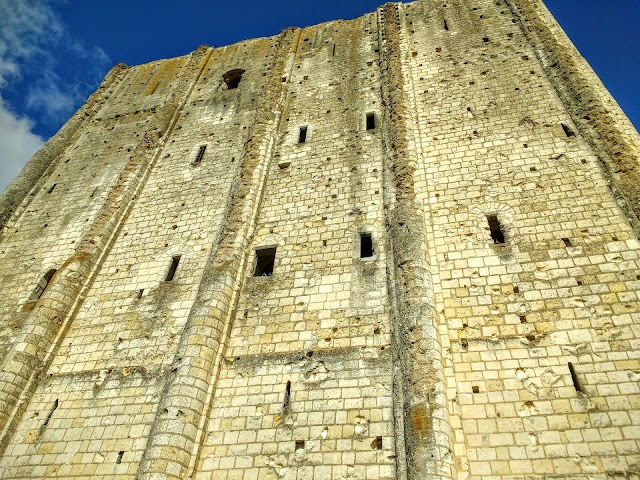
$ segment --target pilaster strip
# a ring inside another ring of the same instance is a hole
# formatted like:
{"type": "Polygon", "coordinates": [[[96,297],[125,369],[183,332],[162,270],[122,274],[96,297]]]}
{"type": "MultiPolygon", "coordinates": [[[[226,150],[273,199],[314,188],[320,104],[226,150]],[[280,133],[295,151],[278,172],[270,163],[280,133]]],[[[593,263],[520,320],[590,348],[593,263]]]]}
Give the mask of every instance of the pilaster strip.
{"type": "Polygon", "coordinates": [[[171,373],[167,380],[145,452],[137,476],[138,480],[181,479],[188,478],[195,470],[214,396],[216,383],[243,281],[251,255],[249,247],[258,217],[267,180],[280,121],[286,83],[282,81],[291,67],[290,57],[297,47],[299,39],[299,29],[287,29],[276,39],[275,52],[261,105],[258,109],[250,140],[245,146],[239,178],[235,186],[218,247],[213,249],[205,267],[198,293],[181,338],[171,373]]]}
{"type": "Polygon", "coordinates": [[[126,219],[141,191],[156,161],[160,157],[161,148],[176,122],[180,111],[195,84],[194,77],[198,79],[209,53],[206,48],[202,47],[193,54],[176,88],[169,99],[151,120],[149,128],[133,152],[130,159],[121,172],[113,189],[109,192],[104,205],[79,243],[76,253],[60,267],[42,296],[26,319],[10,350],[0,364],[0,455],[4,451],[41,378],[45,374],[75,315],[126,219]]]}
{"type": "Polygon", "coordinates": [[[454,479],[456,475],[451,449],[452,443],[440,342],[434,303],[434,293],[428,256],[425,214],[416,194],[414,176],[419,159],[412,159],[408,147],[409,132],[407,126],[412,114],[407,106],[404,90],[406,86],[401,46],[402,40],[401,5],[388,3],[379,9],[382,92],[384,110],[382,130],[385,153],[384,172],[384,196],[386,216],[389,291],[391,296],[392,347],[394,357],[395,401],[400,403],[402,418],[395,420],[398,426],[404,425],[404,453],[407,465],[398,465],[398,472],[411,480],[436,479],[454,479]]]}

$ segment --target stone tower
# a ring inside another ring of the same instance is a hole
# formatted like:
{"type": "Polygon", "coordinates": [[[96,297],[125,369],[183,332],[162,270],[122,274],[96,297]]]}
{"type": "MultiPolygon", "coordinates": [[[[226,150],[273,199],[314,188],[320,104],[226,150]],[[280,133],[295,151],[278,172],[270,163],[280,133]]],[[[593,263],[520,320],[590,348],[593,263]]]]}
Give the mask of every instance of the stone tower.
{"type": "Polygon", "coordinates": [[[35,156],[0,198],[0,478],[185,479],[366,479],[447,480],[638,479],[640,475],[640,279],[638,134],[540,0],[419,0],[413,3],[387,4],[357,20],[332,22],[219,48],[202,47],[187,56],[134,67],[116,66],[86,103],[35,156]]]}

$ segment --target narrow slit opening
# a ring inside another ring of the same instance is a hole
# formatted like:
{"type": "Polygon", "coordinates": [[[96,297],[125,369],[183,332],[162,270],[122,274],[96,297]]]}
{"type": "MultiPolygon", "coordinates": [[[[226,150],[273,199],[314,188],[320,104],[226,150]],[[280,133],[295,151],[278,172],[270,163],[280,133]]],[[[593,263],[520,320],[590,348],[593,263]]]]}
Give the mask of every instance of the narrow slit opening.
{"type": "Polygon", "coordinates": [[[306,126],[302,126],[304,127],[300,127],[299,132],[298,142],[299,144],[306,143],[307,137],[308,127],[306,126]]]}
{"type": "Polygon", "coordinates": [[[447,31],[449,30],[449,28],[447,20],[445,18],[444,23],[444,30],[447,31]]]}
{"type": "Polygon", "coordinates": [[[55,189],[57,185],[57,183],[54,183],[48,191],[48,194],[51,194],[55,189]]]}
{"type": "Polygon", "coordinates": [[[40,299],[49,285],[57,270],[55,269],[51,269],[46,273],[38,283],[36,287],[29,298],[30,301],[35,301],[40,299]]]}
{"type": "Polygon", "coordinates": [[[563,244],[564,242],[565,247],[572,247],[572,244],[570,239],[568,238],[562,238],[563,244]]]}
{"type": "Polygon", "coordinates": [[[285,394],[283,404],[284,409],[288,409],[290,405],[291,391],[291,381],[287,381],[287,383],[285,389],[285,394]]]}
{"type": "Polygon", "coordinates": [[[167,272],[165,280],[166,282],[170,282],[174,280],[175,275],[181,259],[180,255],[172,257],[172,261],[169,269],[167,272]]]}
{"type": "Polygon", "coordinates": [[[496,215],[487,215],[487,219],[491,233],[491,237],[495,245],[496,244],[505,244],[505,236],[503,231],[502,226],[496,215]]]}
{"type": "Polygon", "coordinates": [[[370,258],[374,256],[374,251],[372,237],[371,233],[361,233],[360,238],[360,258],[364,259],[365,258],[370,258]]]}
{"type": "Polygon", "coordinates": [[[59,401],[57,398],[54,402],[52,407],[44,421],[39,430],[39,436],[41,436],[45,431],[54,413],[57,409],[59,405],[59,401]]]}
{"type": "Polygon", "coordinates": [[[205,145],[203,145],[199,147],[199,150],[195,160],[194,159],[194,164],[198,164],[203,160],[206,150],[207,146],[205,145]]]}
{"type": "Polygon", "coordinates": [[[268,247],[266,248],[262,248],[256,249],[256,268],[255,266],[254,276],[258,277],[263,276],[270,276],[273,274],[275,261],[276,251],[276,247],[268,247]]]}
{"type": "Polygon", "coordinates": [[[122,463],[122,459],[124,454],[124,451],[119,451],[118,454],[116,461],[116,464],[120,464],[122,463]]]}
{"type": "Polygon", "coordinates": [[[583,393],[583,391],[578,378],[574,367],[572,363],[570,362],[569,361],[568,366],[574,387],[577,392],[579,392],[583,393]]]}
{"type": "Polygon", "coordinates": [[[575,134],[573,130],[565,124],[561,124],[562,127],[566,136],[569,137],[575,137],[575,134]]]}

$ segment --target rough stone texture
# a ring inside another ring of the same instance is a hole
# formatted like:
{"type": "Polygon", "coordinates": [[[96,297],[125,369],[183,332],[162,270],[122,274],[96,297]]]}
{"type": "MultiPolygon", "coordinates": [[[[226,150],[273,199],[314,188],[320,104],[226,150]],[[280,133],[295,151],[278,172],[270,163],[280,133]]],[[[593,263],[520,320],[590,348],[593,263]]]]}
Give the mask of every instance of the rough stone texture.
{"type": "Polygon", "coordinates": [[[220,48],[202,47],[188,56],[132,67],[116,66],[89,101],[37,155],[0,198],[0,453],[0,478],[279,479],[635,479],[640,477],[640,308],[638,134],[539,0],[420,1],[386,5],[356,20],[331,22],[220,48]],[[254,276],[257,248],[277,248],[273,276],[254,276]],[[505,244],[493,244],[487,218],[495,214],[505,234],[505,244]],[[360,259],[361,234],[371,234],[375,255],[360,259]],[[224,79],[233,70],[244,70],[238,88],[229,89],[224,79]],[[175,278],[167,282],[169,266],[179,257],[175,278]],[[367,130],[366,114],[375,114],[375,128],[367,130]],[[300,127],[307,127],[306,143],[298,143],[300,127]],[[55,268],[50,284],[41,280],[55,268]]]}

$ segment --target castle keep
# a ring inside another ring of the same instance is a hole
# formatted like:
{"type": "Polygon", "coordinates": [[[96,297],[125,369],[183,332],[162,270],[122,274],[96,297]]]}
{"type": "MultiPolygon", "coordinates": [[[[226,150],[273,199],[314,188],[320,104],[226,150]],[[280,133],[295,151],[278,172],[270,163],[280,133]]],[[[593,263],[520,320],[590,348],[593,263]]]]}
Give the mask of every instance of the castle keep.
{"type": "Polygon", "coordinates": [[[0,198],[0,478],[291,480],[359,479],[616,480],[640,478],[640,188],[638,134],[540,0],[418,0],[412,3],[390,3],[361,18],[318,25],[218,48],[202,47],[186,56],[134,67],[116,66],[85,104],[30,162],[0,198]]]}

